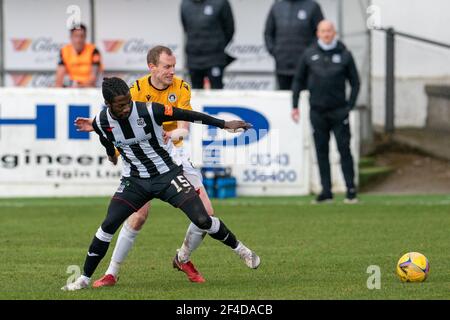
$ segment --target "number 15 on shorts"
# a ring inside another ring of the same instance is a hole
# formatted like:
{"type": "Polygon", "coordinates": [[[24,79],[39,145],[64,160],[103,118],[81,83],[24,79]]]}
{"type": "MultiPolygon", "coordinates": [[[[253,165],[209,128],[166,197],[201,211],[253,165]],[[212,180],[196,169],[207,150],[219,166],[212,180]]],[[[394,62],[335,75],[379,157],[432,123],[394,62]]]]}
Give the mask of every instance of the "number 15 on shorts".
{"type": "Polygon", "coordinates": [[[187,188],[191,187],[190,183],[187,180],[183,175],[178,175],[176,178],[171,180],[171,184],[174,185],[178,193],[182,191],[184,189],[182,188],[187,188]]]}

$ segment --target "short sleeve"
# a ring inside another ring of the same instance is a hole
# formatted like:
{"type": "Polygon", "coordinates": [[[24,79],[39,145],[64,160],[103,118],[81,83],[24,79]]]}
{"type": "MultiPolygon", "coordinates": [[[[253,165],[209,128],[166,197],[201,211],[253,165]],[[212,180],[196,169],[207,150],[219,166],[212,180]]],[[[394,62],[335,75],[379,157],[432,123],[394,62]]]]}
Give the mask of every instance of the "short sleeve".
{"type": "Polygon", "coordinates": [[[190,86],[187,82],[183,81],[182,80],[180,96],[179,102],[177,107],[188,110],[193,110],[190,100],[191,100],[191,90],[190,86]]]}

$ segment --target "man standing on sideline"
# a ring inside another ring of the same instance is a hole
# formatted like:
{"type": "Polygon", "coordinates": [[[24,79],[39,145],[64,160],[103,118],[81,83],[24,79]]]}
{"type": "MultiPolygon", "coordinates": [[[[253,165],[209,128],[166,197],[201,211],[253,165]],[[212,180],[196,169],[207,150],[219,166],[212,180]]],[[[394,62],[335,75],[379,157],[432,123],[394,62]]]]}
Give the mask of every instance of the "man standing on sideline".
{"type": "Polygon", "coordinates": [[[71,43],[63,47],[60,52],[60,56],[56,73],[55,87],[79,87],[83,88],[88,87],[95,87],[102,71],[101,56],[99,52],[94,44],[86,43],[87,33],[87,29],[85,25],[82,24],[74,27],[70,30],[70,39],[71,43]],[[66,75],[70,80],[65,84],[65,79],[66,75]]]}
{"type": "Polygon", "coordinates": [[[313,134],[322,187],[322,191],[316,199],[316,203],[328,202],[333,200],[329,156],[329,147],[330,131],[334,133],[341,159],[341,165],[347,189],[345,203],[357,203],[356,189],[354,182],[354,164],[350,148],[351,135],[349,121],[349,112],[354,108],[360,88],[360,82],[354,59],[343,43],[336,39],[336,31],[332,22],[324,20],[318,25],[317,37],[318,41],[306,50],[300,62],[294,78],[293,89],[293,104],[292,117],[295,122],[299,121],[300,111],[298,107],[300,91],[305,90],[310,90],[310,118],[313,130],[313,134]],[[346,100],[346,83],[347,79],[351,86],[350,98],[346,100]]]}
{"type": "Polygon", "coordinates": [[[274,58],[276,63],[276,72],[278,87],[279,90],[291,90],[292,81],[299,60],[306,48],[316,40],[316,29],[318,24],[323,18],[321,8],[316,1],[308,0],[282,0],[273,4],[266,21],[264,34],[266,49],[274,58]]]}
{"type": "Polygon", "coordinates": [[[223,72],[225,68],[233,59],[225,53],[225,48],[230,42],[234,34],[234,20],[230,4],[227,0],[183,0],[181,4],[181,18],[184,31],[186,34],[186,43],[185,50],[187,57],[187,66],[190,75],[192,88],[196,89],[200,89],[204,88],[204,81],[206,77],[209,81],[211,89],[223,89],[223,72]]]}

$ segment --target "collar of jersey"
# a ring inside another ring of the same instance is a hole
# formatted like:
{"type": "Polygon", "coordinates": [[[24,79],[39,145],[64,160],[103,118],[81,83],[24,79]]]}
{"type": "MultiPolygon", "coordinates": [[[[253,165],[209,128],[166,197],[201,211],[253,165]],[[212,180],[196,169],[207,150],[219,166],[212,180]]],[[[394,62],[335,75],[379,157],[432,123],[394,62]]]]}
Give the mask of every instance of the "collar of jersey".
{"type": "Polygon", "coordinates": [[[154,86],[153,85],[151,82],[151,73],[148,78],[148,82],[150,86],[156,90],[160,91],[164,91],[168,89],[169,87],[168,85],[167,87],[163,89],[159,89],[154,86]]]}

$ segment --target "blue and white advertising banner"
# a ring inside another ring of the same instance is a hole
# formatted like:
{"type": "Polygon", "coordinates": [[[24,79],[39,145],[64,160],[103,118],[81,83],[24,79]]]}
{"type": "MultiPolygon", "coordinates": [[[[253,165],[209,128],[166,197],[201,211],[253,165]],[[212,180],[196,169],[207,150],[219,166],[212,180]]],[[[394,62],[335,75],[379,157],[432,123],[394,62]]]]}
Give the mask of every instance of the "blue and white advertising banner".
{"type": "MultiPolygon", "coordinates": [[[[101,92],[96,89],[54,89],[2,88],[0,92],[0,197],[29,196],[82,196],[111,195],[117,186],[121,175],[121,167],[110,164],[96,134],[78,132],[73,124],[76,117],[93,117],[104,107],[101,92]]],[[[253,124],[253,128],[245,132],[232,133],[222,130],[197,124],[191,125],[191,133],[185,148],[191,155],[192,162],[199,167],[223,167],[231,169],[231,174],[236,177],[238,185],[238,195],[303,195],[317,189],[318,180],[309,123],[307,96],[302,94],[302,114],[300,124],[295,124],[290,117],[291,95],[287,92],[233,91],[194,91],[191,100],[193,108],[227,120],[241,119],[253,124]]],[[[334,169],[333,186],[335,191],[346,190],[339,171],[339,158],[335,148],[331,148],[330,159],[334,169]]],[[[354,135],[352,146],[356,164],[358,156],[357,150],[358,136],[354,129],[359,127],[354,115],[350,119],[354,135]]]]}
{"type": "MultiPolygon", "coordinates": [[[[287,92],[229,91],[198,91],[193,93],[191,101],[192,106],[214,116],[228,120],[235,119],[241,119],[252,123],[253,128],[245,132],[235,133],[203,127],[198,127],[193,128],[191,137],[191,151],[193,162],[208,166],[230,167],[233,175],[237,178],[238,194],[243,195],[292,195],[309,194],[308,154],[305,150],[303,125],[295,124],[290,117],[291,95],[287,92]],[[203,148],[192,147],[197,142],[202,140],[203,148]]],[[[309,119],[302,119],[305,123],[309,119]]]]}
{"type": "Polygon", "coordinates": [[[87,117],[95,115],[103,107],[101,94],[99,90],[91,89],[80,90],[76,89],[29,89],[10,88],[0,90],[0,196],[42,196],[65,195],[97,195],[110,194],[118,184],[121,173],[120,167],[115,167],[107,161],[104,150],[95,134],[77,132],[73,122],[77,116],[87,117]]]}

